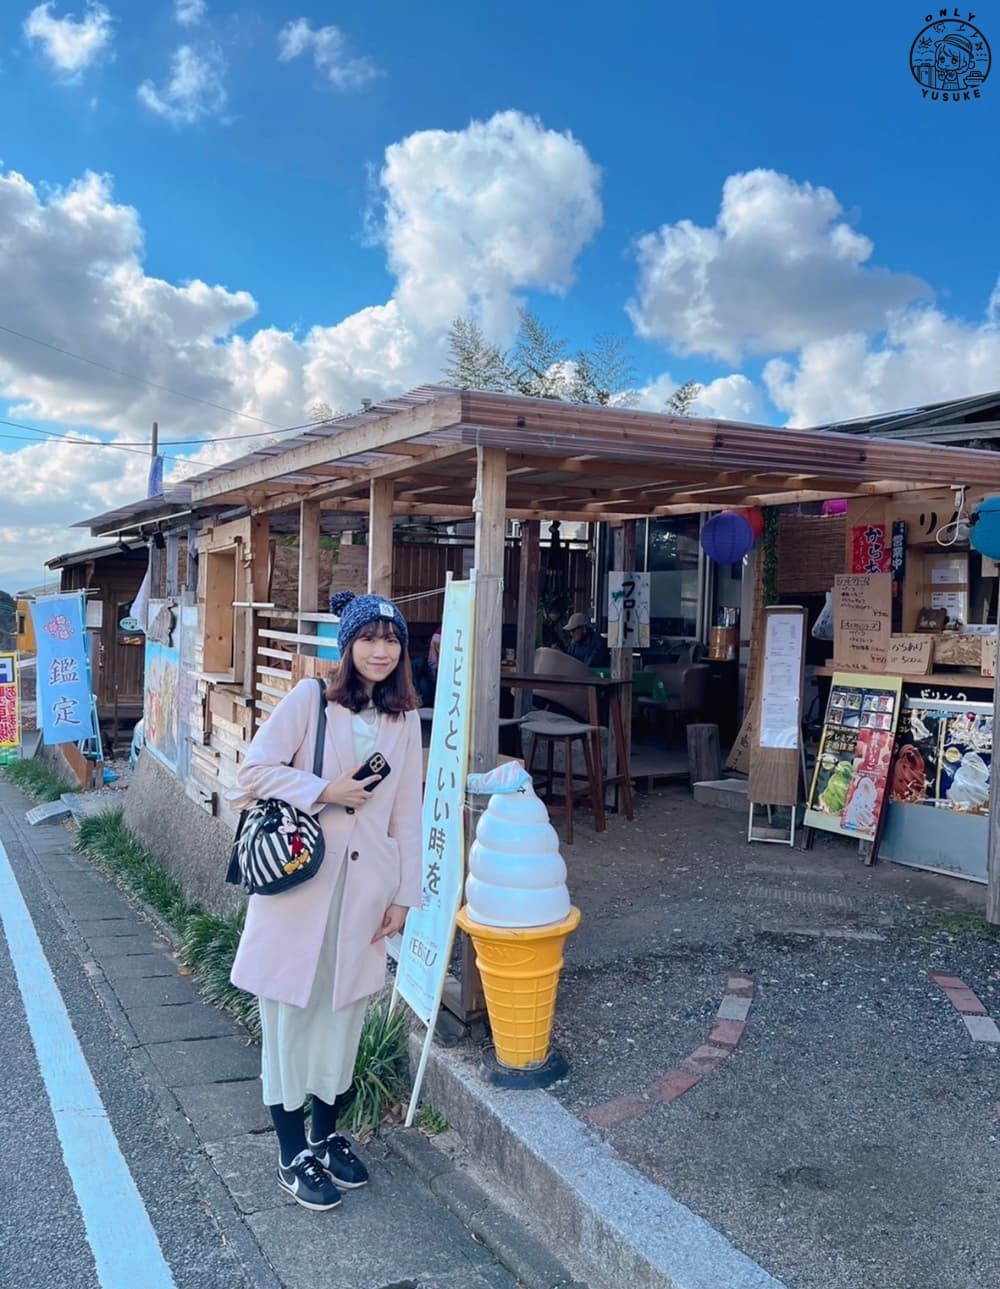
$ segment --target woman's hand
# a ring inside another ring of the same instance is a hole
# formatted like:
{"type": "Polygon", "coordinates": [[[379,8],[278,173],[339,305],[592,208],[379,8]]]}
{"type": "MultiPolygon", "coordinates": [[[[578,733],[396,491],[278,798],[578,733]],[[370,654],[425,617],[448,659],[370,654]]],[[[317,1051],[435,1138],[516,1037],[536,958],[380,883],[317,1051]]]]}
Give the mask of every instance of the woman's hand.
{"type": "Polygon", "coordinates": [[[383,939],[391,936],[402,930],[408,910],[406,906],[394,904],[388,907],[385,913],[380,927],[370,943],[374,944],[383,939]]]}
{"type": "Polygon", "coordinates": [[[328,782],[319,799],[325,804],[332,804],[355,810],[370,801],[370,794],[364,790],[367,786],[380,782],[378,774],[356,781],[349,772],[336,780],[328,782]]]}

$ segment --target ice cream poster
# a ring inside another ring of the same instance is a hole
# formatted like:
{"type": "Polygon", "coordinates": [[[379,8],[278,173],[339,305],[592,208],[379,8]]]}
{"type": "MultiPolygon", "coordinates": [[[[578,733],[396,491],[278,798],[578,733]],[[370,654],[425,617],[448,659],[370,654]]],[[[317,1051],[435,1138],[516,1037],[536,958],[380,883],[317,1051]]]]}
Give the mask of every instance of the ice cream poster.
{"type": "Polygon", "coordinates": [[[993,732],[993,715],[963,711],[944,714],[941,731],[942,738],[937,800],[938,807],[988,816],[989,806],[993,732]]]}
{"type": "Polygon", "coordinates": [[[835,674],[805,817],[807,826],[874,841],[887,791],[901,697],[901,681],[897,678],[866,677],[835,674]]]}

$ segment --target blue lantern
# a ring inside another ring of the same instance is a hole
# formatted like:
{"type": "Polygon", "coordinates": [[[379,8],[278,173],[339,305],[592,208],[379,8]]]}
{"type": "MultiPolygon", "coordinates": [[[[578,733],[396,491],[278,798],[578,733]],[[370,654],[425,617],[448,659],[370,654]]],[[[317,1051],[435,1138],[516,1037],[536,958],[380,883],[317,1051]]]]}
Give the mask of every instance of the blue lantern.
{"type": "Polygon", "coordinates": [[[1000,497],[994,496],[985,499],[973,509],[971,521],[970,543],[973,549],[994,560],[1000,559],[1000,497]]]}
{"type": "Polygon", "coordinates": [[[701,535],[701,545],[708,557],[721,564],[736,564],[741,562],[754,545],[754,534],[751,525],[746,518],[733,512],[724,512],[713,517],[704,525],[701,535]]]}

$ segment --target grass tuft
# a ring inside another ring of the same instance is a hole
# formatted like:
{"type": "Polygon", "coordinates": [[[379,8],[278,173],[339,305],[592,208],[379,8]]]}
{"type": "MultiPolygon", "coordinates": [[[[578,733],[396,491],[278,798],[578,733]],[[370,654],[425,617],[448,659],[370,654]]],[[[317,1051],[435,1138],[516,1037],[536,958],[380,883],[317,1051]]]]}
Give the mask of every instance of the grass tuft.
{"type": "Polygon", "coordinates": [[[65,781],[42,760],[33,759],[14,761],[0,768],[7,779],[28,796],[41,803],[58,800],[62,794],[80,790],[65,781]]]}
{"type": "Polygon", "coordinates": [[[229,977],[245,918],[245,906],[229,917],[220,917],[200,911],[188,917],[181,939],[182,954],[191,966],[200,991],[207,1001],[233,1014],[256,1039],[262,1032],[257,998],[239,989],[231,983],[229,977]]]}
{"type": "Polygon", "coordinates": [[[390,1017],[388,1000],[378,999],[369,1006],[365,1018],[355,1068],[351,1099],[340,1120],[356,1135],[366,1129],[375,1131],[387,1113],[402,1100],[406,1092],[408,1071],[406,1009],[400,1005],[390,1017]]]}
{"type": "Polygon", "coordinates": [[[449,1131],[450,1125],[443,1115],[427,1104],[419,1110],[415,1120],[416,1125],[426,1136],[432,1136],[449,1131]]]}
{"type": "Polygon", "coordinates": [[[80,824],[77,848],[123,887],[137,896],[148,905],[176,932],[182,934],[196,908],[185,896],[181,885],[150,857],[124,823],[122,808],[117,808],[89,816],[80,824]]]}

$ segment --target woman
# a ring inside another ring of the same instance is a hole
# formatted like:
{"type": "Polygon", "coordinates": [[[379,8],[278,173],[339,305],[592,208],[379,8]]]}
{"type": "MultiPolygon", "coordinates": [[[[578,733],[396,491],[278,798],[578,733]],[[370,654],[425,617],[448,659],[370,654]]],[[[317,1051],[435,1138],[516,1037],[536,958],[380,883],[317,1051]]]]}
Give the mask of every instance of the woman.
{"type": "Polygon", "coordinates": [[[306,1208],[325,1211],[340,1203],[341,1191],[366,1184],[368,1172],[335,1129],[342,1095],[350,1088],[368,998],[385,984],[385,939],[402,929],[408,908],[421,903],[421,736],[409,661],[407,624],[396,605],[380,596],[343,593],[331,599],[331,611],[339,613],[341,662],[327,684],[328,714],[323,777],[312,774],[320,698],[315,680],[303,680],[283,699],[253,739],[237,779],[244,800],[278,798],[321,819],[326,853],[319,871],[306,882],[276,895],[252,895],[230,979],[236,986],[259,996],[262,1027],[262,1088],[279,1140],[278,1183],[306,1208]],[[391,768],[387,777],[353,777],[376,750],[391,768]],[[312,1095],[309,1139],[305,1136],[304,1101],[312,1095]]]}

